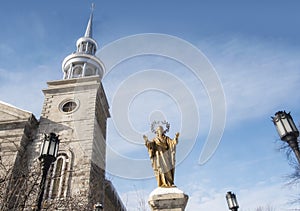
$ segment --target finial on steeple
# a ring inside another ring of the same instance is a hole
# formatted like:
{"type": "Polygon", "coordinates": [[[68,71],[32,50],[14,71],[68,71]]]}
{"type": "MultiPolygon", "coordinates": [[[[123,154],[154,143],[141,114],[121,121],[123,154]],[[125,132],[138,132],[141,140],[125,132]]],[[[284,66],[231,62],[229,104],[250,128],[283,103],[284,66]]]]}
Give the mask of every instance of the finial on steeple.
{"type": "Polygon", "coordinates": [[[93,3],[92,2],[91,8],[91,12],[90,16],[86,30],[84,37],[92,38],[92,29],[93,13],[95,8],[95,4],[93,3]]]}

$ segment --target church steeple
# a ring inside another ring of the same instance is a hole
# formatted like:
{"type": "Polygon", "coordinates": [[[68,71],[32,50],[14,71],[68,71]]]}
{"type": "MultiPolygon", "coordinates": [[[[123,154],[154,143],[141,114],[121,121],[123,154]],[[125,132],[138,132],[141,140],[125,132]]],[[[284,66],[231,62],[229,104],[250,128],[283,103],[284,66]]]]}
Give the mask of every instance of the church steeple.
{"type": "Polygon", "coordinates": [[[94,5],[92,5],[92,10],[90,15],[90,19],[89,19],[88,23],[84,37],[92,38],[92,27],[93,15],[94,5]]]}
{"type": "Polygon", "coordinates": [[[94,6],[93,4],[90,16],[84,36],[78,39],[76,43],[77,48],[76,52],[70,55],[65,58],[62,64],[62,70],[64,74],[63,79],[67,79],[85,77],[99,75],[100,79],[101,79],[104,73],[104,66],[100,59],[95,56],[98,46],[96,41],[92,38],[93,14],[94,6]]]}

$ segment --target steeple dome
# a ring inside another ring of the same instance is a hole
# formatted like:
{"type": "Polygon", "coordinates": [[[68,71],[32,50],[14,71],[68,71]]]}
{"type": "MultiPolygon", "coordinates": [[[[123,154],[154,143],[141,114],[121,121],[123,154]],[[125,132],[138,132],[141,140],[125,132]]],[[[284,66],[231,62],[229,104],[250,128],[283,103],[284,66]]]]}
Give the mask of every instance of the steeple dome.
{"type": "Polygon", "coordinates": [[[67,79],[85,77],[99,75],[100,78],[102,78],[104,71],[104,66],[100,59],[95,56],[98,47],[97,42],[92,38],[93,15],[94,6],[93,4],[90,16],[84,36],[78,39],[76,43],[77,49],[74,53],[66,57],[62,63],[62,70],[64,74],[63,79],[67,79]]]}

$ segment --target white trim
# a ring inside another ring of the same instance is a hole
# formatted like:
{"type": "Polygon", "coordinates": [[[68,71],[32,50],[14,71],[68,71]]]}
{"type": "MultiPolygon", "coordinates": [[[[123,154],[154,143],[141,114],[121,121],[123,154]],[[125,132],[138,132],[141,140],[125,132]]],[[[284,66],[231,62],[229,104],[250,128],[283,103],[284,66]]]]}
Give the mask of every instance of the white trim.
{"type": "Polygon", "coordinates": [[[13,108],[27,113],[30,114],[32,114],[32,112],[22,109],[19,108],[8,103],[4,102],[0,100],[1,105],[2,104],[13,108]]]}

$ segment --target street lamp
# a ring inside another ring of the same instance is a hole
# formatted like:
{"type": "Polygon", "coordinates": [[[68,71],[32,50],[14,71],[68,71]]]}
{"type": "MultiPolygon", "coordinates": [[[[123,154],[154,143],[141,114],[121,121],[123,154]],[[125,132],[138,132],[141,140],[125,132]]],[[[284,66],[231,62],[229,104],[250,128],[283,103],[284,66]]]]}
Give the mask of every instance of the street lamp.
{"type": "Polygon", "coordinates": [[[227,202],[228,206],[229,209],[233,211],[237,211],[239,207],[239,206],[237,202],[236,196],[235,194],[231,192],[227,192],[226,197],[227,202]]]}
{"type": "Polygon", "coordinates": [[[284,111],[277,111],[279,112],[275,113],[275,117],[272,117],[273,122],[276,127],[278,133],[282,141],[283,141],[287,142],[292,149],[300,165],[300,154],[299,147],[297,139],[299,135],[299,132],[290,114],[291,113],[287,113],[284,111]]]}
{"type": "Polygon", "coordinates": [[[98,203],[94,205],[95,211],[102,211],[103,209],[103,207],[102,203],[98,203]]]}
{"type": "Polygon", "coordinates": [[[45,188],[45,184],[48,171],[51,165],[56,159],[58,151],[59,144],[59,140],[58,138],[59,136],[54,133],[50,133],[49,135],[45,134],[44,133],[44,137],[42,145],[40,154],[39,159],[41,161],[42,171],[42,177],[41,179],[37,201],[37,210],[40,211],[43,198],[43,196],[45,188]]]}

